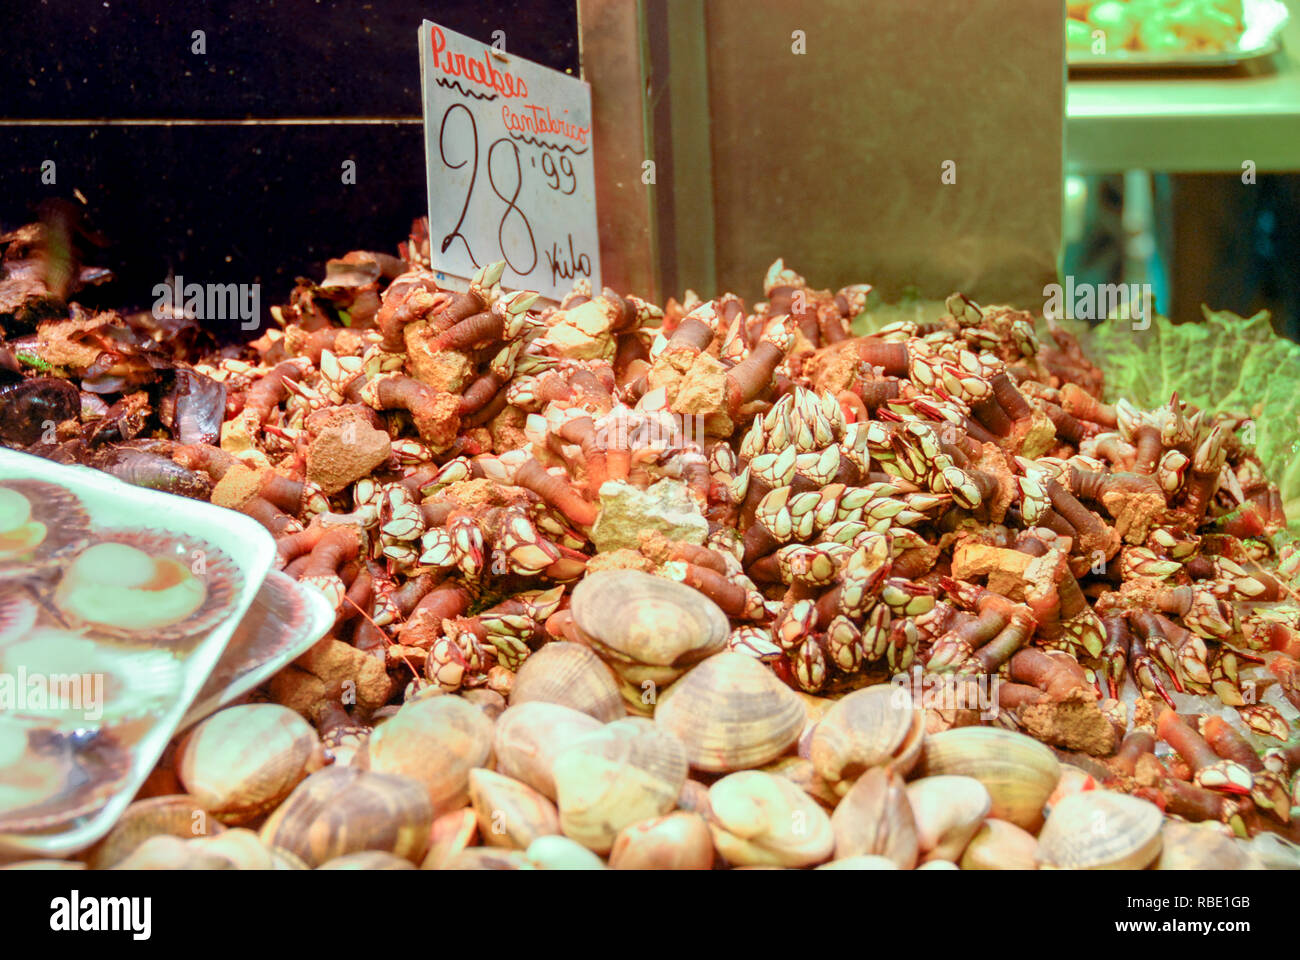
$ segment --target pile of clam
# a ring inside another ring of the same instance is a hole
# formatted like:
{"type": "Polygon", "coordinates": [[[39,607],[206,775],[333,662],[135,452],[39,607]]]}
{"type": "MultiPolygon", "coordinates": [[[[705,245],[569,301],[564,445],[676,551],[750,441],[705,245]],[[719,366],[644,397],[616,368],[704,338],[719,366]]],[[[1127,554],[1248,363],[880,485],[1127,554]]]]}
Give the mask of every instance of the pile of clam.
{"type": "MultiPolygon", "coordinates": [[[[248,777],[279,791],[232,815],[196,786],[201,768],[219,782],[228,757],[203,758],[201,727],[152,778],[146,807],[96,864],[197,809],[212,812],[203,840],[149,840],[167,857],[203,845],[256,843],[275,861],[453,865],[715,865],[914,864],[1144,866],[1199,844],[1225,858],[1281,862],[1300,835],[1300,608],[1293,585],[1300,559],[1243,417],[1201,411],[1175,397],[1155,411],[1102,402],[1103,378],[1066,329],[1018,310],[949,297],[942,317],[852,335],[870,288],[816,289],[777,260],[752,311],[736,295],[654,304],[579,284],[558,306],[501,287],[502,264],[485,266],[462,292],[439,287],[419,230],[397,258],[357,251],[331,263],[324,283],[301,283],[273,329],[244,347],[207,355],[184,375],[194,394],[225,396],[220,438],[181,437],[137,418],[128,441],[68,420],[28,451],[111,467],[127,479],[203,497],[256,518],[277,537],[279,568],[327,596],[338,614],[329,635],[240,708],[299,718],[306,751],[249,747],[247,761],[275,766],[248,777]]],[[[243,772],[222,785],[242,794],[243,772]]]]}
{"type": "MultiPolygon", "coordinates": [[[[1233,868],[1300,865],[1296,847],[1267,832],[1248,842],[1212,825],[1180,824],[1151,801],[1102,788],[1087,771],[1059,760],[1053,750],[1025,734],[983,725],[933,731],[935,716],[899,685],[877,684],[832,700],[796,693],[753,656],[717,651],[716,610],[699,618],[684,617],[676,634],[678,673],[637,716],[625,704],[625,679],[583,642],[556,641],[526,661],[508,698],[486,689],[428,693],[404,703],[367,730],[352,730],[354,750],[341,752],[338,735],[324,740],[295,712],[270,702],[227,707],[184,734],[170,760],[104,839],[67,867],[132,869],[682,869],[816,867],[839,869],[1233,868]]],[[[648,584],[657,616],[689,611],[648,584]]],[[[603,639],[635,649],[639,626],[603,639]]],[[[711,609],[711,601],[689,598],[690,605],[711,609]]]]}

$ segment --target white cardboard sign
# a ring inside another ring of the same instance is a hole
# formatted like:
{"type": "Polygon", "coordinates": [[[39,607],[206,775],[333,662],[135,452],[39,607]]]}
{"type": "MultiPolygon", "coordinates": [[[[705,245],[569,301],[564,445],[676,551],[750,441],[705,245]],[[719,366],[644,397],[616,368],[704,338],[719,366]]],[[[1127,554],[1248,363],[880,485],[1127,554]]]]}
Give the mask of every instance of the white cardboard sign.
{"type": "Polygon", "coordinates": [[[558,301],[578,278],[589,278],[595,291],[601,288],[595,197],[590,86],[581,80],[516,57],[425,20],[419,32],[432,264],[435,269],[464,279],[489,262],[507,261],[501,284],[511,289],[531,289],[558,301]]]}

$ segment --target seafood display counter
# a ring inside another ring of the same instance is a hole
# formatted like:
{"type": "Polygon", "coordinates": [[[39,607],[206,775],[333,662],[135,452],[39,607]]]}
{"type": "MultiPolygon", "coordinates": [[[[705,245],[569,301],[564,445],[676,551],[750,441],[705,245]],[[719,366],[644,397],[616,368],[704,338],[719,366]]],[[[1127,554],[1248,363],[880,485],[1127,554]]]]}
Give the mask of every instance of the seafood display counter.
{"type": "Polygon", "coordinates": [[[1262,461],[1255,421],[1172,397],[1146,408],[1117,395],[1068,323],[958,295],[903,311],[879,303],[867,284],[820,290],[780,260],[766,272],[763,301],[670,299],[663,305],[580,281],[558,305],[501,286],[502,263],[483,267],[464,291],[446,290],[429,267],[427,227],[419,220],[396,255],[352,250],[274,309],[278,324],[246,343],[176,355],[151,314],[70,313],[29,297],[31,333],[10,337],[9,401],[59,412],[39,431],[9,433],[0,468],[4,668],[103,674],[103,716],[93,725],[45,709],[4,716],[0,824],[8,857],[64,857],[97,867],[705,868],[755,866],[848,868],[1235,867],[1296,865],[1300,612],[1293,586],[1300,555],[1288,534],[1278,464],[1262,461]]]}
{"type": "MultiPolygon", "coordinates": [[[[584,78],[538,75],[518,56],[427,22],[421,41],[431,216],[299,271],[292,289],[200,283],[181,254],[151,308],[108,285],[65,210],[0,236],[0,626],[0,865],[82,869],[1300,869],[1300,347],[1276,337],[1268,319],[1206,310],[1203,324],[1170,324],[1141,297],[1077,323],[1049,297],[1060,254],[1066,9],[1051,3],[814,4],[578,2],[584,78]],[[534,254],[527,275],[508,262],[512,234],[534,254]],[[582,144],[527,143],[541,124],[582,144]],[[500,111],[526,85],[538,102],[500,111]]],[[[1281,93],[1236,141],[1264,168],[1295,148],[1267,124],[1300,118],[1281,93]]],[[[1090,137],[1087,80],[1070,87],[1071,143],[1090,137]]]]}

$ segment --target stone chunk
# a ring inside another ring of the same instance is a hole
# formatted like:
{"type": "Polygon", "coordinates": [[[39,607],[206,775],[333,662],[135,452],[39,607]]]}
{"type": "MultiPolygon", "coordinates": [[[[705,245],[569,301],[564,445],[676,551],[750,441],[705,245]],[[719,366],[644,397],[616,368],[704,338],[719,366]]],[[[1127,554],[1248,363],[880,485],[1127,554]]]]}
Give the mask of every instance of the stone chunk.
{"type": "Polygon", "coordinates": [[[600,487],[601,511],[592,531],[592,539],[599,553],[620,549],[638,550],[642,531],[657,530],[670,539],[702,544],[708,533],[708,523],[700,513],[685,484],[665,477],[644,490],[619,481],[608,481],[600,487]]]}

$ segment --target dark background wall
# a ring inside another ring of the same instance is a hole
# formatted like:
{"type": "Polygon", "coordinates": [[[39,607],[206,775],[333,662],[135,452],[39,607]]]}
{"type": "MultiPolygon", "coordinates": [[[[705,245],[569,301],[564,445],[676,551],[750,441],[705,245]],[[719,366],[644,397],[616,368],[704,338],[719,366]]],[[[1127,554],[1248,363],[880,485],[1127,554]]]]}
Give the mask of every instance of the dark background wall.
{"type": "Polygon", "coordinates": [[[507,51],[553,68],[578,72],[577,20],[574,0],[505,0],[332,2],[319,0],[234,0],[192,3],[149,0],[32,0],[0,3],[0,232],[34,219],[42,201],[60,197],[77,203],[88,226],[107,243],[86,261],[115,270],[118,282],[83,298],[132,308],[150,305],[152,287],[173,272],[199,283],[262,283],[262,311],[286,298],[296,276],[322,277],[325,260],[359,247],[391,252],[426,208],[416,29],[424,18],[487,42],[503,29],[507,51]],[[54,160],[56,183],[42,184],[42,162],[54,160]],[[356,163],[356,185],[342,183],[343,162],[356,163]],[[206,54],[192,53],[194,30],[205,31],[206,54]]]}

